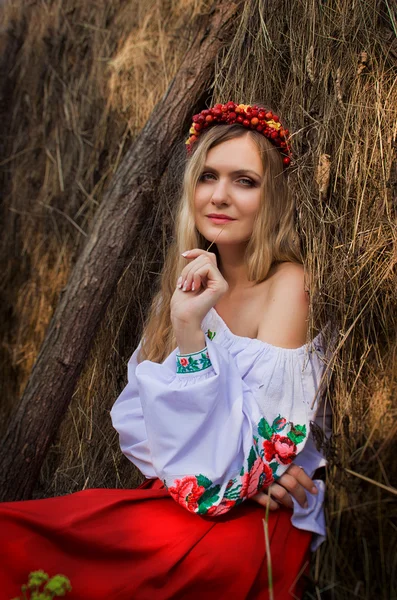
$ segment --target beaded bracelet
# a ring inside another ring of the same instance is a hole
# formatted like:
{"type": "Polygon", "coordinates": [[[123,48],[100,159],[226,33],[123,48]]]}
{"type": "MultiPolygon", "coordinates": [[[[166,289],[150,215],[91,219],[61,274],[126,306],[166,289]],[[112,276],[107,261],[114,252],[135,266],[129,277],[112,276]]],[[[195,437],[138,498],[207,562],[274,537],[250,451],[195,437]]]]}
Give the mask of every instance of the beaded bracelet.
{"type": "Polygon", "coordinates": [[[202,350],[193,353],[187,354],[176,354],[176,373],[192,373],[201,371],[208,368],[212,365],[207,349],[206,345],[202,350]]]}

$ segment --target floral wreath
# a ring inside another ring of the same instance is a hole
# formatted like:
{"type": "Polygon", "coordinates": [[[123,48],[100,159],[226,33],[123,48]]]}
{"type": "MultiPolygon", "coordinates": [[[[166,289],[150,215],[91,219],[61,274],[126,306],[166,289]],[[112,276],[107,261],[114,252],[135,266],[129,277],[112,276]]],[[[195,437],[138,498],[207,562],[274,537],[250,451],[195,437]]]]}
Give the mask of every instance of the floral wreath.
{"type": "Polygon", "coordinates": [[[211,108],[203,110],[191,118],[193,122],[189,131],[190,137],[185,141],[189,154],[193,145],[198,139],[201,133],[208,127],[219,123],[232,124],[237,123],[249,129],[259,131],[272,142],[276,146],[283,156],[283,163],[284,167],[288,167],[291,161],[292,155],[291,145],[288,139],[289,134],[289,130],[283,127],[278,116],[273,112],[264,108],[242,104],[237,104],[230,101],[225,104],[217,104],[211,108]]]}

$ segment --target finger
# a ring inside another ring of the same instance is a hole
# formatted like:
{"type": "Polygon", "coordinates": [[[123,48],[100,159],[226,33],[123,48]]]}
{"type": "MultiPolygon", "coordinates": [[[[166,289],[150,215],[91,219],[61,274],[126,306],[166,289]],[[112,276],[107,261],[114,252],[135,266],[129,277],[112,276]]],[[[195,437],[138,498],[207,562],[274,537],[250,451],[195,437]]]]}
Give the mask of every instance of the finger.
{"type": "Polygon", "coordinates": [[[220,292],[224,292],[228,289],[228,285],[226,281],[221,274],[216,266],[214,266],[212,262],[207,259],[204,259],[204,264],[195,268],[195,273],[199,275],[206,289],[210,293],[220,292]]]}
{"type": "Polygon", "coordinates": [[[197,257],[193,262],[185,266],[182,270],[178,279],[177,283],[177,287],[183,290],[183,286],[185,285],[187,276],[191,271],[199,257],[197,257]]]}
{"type": "Polygon", "coordinates": [[[293,503],[290,495],[288,491],[282,486],[278,484],[274,483],[268,488],[268,492],[271,496],[274,499],[278,502],[289,508],[293,508],[293,503]]]}
{"type": "Polygon", "coordinates": [[[197,291],[200,289],[201,283],[201,278],[199,274],[194,272],[193,277],[191,288],[192,291],[197,291]]]}
{"type": "Polygon", "coordinates": [[[217,268],[213,265],[212,261],[205,257],[200,257],[197,263],[195,262],[192,266],[190,270],[187,274],[182,289],[183,291],[187,291],[191,288],[191,284],[193,280],[193,275],[196,274],[200,276],[202,282],[208,287],[212,289],[217,289],[219,284],[221,280],[224,281],[217,268]]]}
{"type": "Polygon", "coordinates": [[[254,496],[251,497],[251,500],[253,500],[262,506],[266,508],[269,503],[269,510],[276,510],[279,508],[279,504],[271,498],[268,494],[263,492],[260,492],[254,496]]]}
{"type": "Polygon", "coordinates": [[[205,286],[205,281],[202,281],[201,277],[200,276],[197,272],[192,272],[194,273],[191,273],[188,280],[185,280],[186,284],[185,288],[182,288],[182,291],[188,291],[197,292],[204,283],[205,286]]]}
{"type": "Polygon", "coordinates": [[[293,496],[302,507],[307,507],[306,489],[300,484],[296,478],[285,472],[278,480],[278,484],[284,488],[285,488],[288,493],[293,496]]]}
{"type": "Polygon", "coordinates": [[[194,276],[199,268],[206,264],[212,264],[209,258],[205,256],[200,255],[190,264],[185,267],[182,271],[181,276],[181,286],[182,291],[186,291],[190,290],[194,279],[194,276]]]}
{"type": "Polygon", "coordinates": [[[217,259],[215,253],[211,252],[198,248],[193,248],[195,249],[188,250],[181,255],[186,259],[191,260],[196,258],[201,255],[207,255],[216,266],[217,264],[217,259]]]}
{"type": "Polygon", "coordinates": [[[302,486],[311,493],[314,494],[318,493],[317,487],[315,485],[312,479],[305,473],[304,469],[299,466],[292,463],[289,467],[286,472],[287,473],[295,477],[302,486]]]}

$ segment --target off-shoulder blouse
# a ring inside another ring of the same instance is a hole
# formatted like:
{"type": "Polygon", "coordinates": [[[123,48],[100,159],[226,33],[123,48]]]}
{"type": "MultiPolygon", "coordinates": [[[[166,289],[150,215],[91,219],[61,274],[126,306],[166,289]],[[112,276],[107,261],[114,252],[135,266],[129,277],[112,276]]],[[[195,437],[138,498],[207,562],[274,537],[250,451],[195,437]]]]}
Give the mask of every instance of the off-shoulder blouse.
{"type": "MultiPolygon", "coordinates": [[[[213,307],[200,324],[206,339],[206,347],[202,354],[202,361],[189,372],[179,372],[180,356],[178,347],[160,364],[145,360],[138,364],[137,357],[141,341],[128,362],[128,382],[111,410],[112,423],[119,434],[121,450],[147,478],[161,478],[174,500],[193,513],[215,517],[231,510],[277,480],[292,462],[303,467],[310,478],[318,467],[326,465],[326,459],[315,447],[310,430],[310,421],[316,421],[328,436],[330,432],[330,413],[324,414],[321,384],[326,362],[321,333],[305,346],[294,349],[281,348],[259,340],[233,334],[213,307]]],[[[315,479],[318,494],[306,492],[308,507],[303,509],[293,497],[292,523],[297,527],[313,532],[312,551],[325,539],[326,532],[323,506],[325,483],[315,479]]]]}

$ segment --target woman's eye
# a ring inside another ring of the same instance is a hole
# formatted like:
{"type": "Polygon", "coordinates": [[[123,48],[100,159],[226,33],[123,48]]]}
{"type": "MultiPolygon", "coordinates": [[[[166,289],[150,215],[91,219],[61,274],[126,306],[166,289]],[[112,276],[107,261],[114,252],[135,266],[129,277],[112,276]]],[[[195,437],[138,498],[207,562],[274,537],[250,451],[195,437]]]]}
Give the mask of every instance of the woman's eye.
{"type": "Polygon", "coordinates": [[[213,177],[213,174],[211,173],[205,173],[201,174],[201,175],[199,179],[201,181],[205,180],[208,177],[213,177]]]}
{"type": "Polygon", "coordinates": [[[241,178],[239,181],[243,182],[244,185],[247,185],[252,186],[256,184],[251,180],[247,178],[241,178]]]}
{"type": "MultiPolygon", "coordinates": [[[[248,178],[242,177],[235,181],[241,182],[244,186],[248,187],[252,187],[256,185],[255,182],[248,178]]],[[[209,177],[211,179],[215,177],[215,175],[211,173],[204,173],[199,177],[199,181],[207,181],[209,177]]]]}

